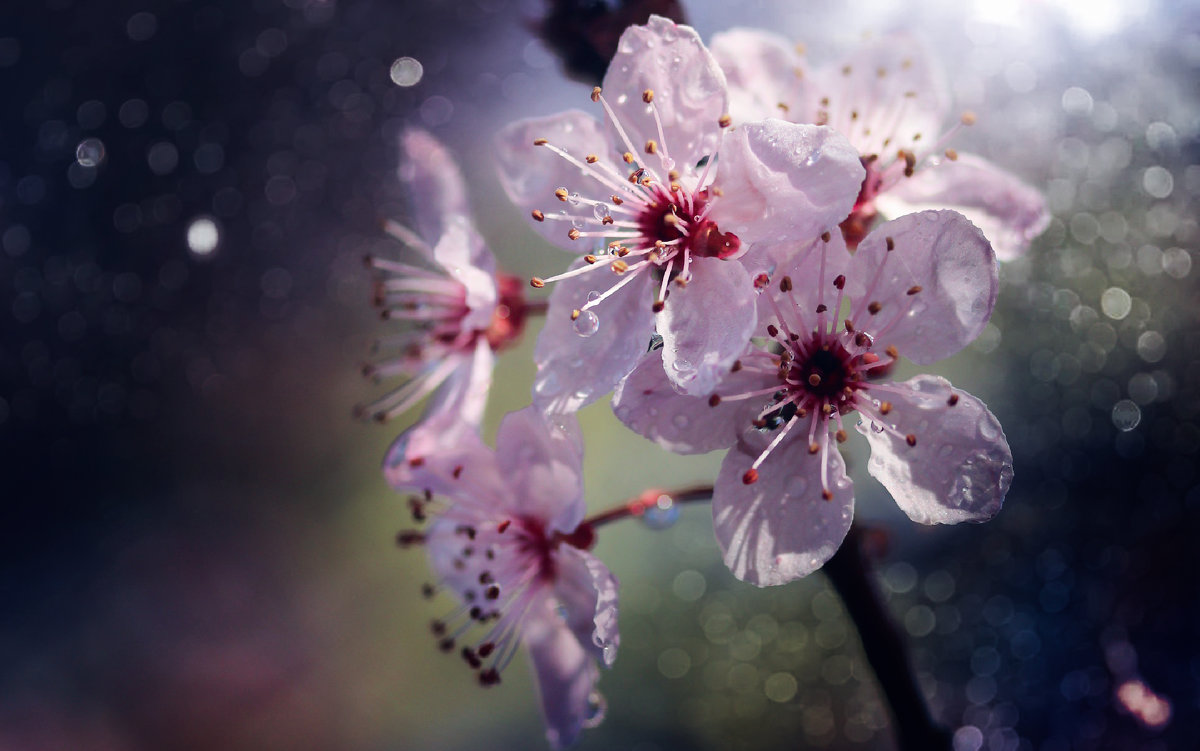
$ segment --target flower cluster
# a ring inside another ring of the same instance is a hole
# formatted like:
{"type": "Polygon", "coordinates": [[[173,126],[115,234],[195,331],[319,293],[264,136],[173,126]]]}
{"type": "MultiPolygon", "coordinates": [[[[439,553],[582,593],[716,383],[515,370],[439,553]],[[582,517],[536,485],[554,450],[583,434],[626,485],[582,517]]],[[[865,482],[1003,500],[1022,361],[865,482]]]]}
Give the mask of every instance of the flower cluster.
{"type": "Polygon", "coordinates": [[[426,529],[402,532],[400,542],[424,546],[437,580],[425,593],[449,592],[458,603],[431,627],[441,648],[458,652],[484,685],[496,684],[521,643],[532,658],[551,744],[564,746],[602,715],[597,665],[611,665],[617,644],[615,578],[590,552],[600,524],[647,510],[644,498],[585,521],[581,477],[583,446],[573,412],[612,391],[615,414],[628,428],[674,452],[728,451],[711,492],[716,538],[733,575],[758,586],[780,584],[811,573],[830,559],[851,527],[854,495],[839,448],[855,424],[871,448],[868,469],[913,520],[928,524],[984,520],[998,512],[1012,479],[1012,456],[999,423],[981,401],[932,374],[891,381],[902,360],[926,366],[961,351],[987,325],[998,291],[997,259],[1020,255],[1048,221],[1041,195],[994,165],[949,146],[970,113],[944,131],[949,97],[919,45],[905,36],[884,36],[831,67],[810,69],[795,49],[764,31],[736,30],[717,35],[710,51],[691,28],[656,17],[623,33],[604,80],[590,95],[594,116],[577,110],[511,123],[496,136],[500,181],[540,234],[577,257],[564,271],[530,279],[533,289],[551,288],[536,346],[532,406],[504,418],[493,451],[478,436],[496,351],[515,340],[532,310],[515,281],[501,273],[468,218],[463,181],[445,150],[424,132],[411,131],[402,140],[405,178],[415,201],[416,230],[389,222],[388,232],[423,257],[426,267],[376,257],[377,301],[386,318],[410,321],[408,330],[382,343],[398,353],[366,368],[371,376],[407,375],[405,384],[362,410],[382,418],[397,416],[433,393],[423,418],[395,440],[383,471],[426,529]]]}

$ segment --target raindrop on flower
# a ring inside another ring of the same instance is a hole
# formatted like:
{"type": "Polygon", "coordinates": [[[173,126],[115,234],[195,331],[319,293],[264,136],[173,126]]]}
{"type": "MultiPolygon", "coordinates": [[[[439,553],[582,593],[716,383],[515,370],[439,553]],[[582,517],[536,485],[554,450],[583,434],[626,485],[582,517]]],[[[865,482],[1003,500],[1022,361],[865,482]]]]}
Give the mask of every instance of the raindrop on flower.
{"type": "Polygon", "coordinates": [[[598,203],[594,205],[593,213],[596,220],[602,220],[607,216],[611,210],[607,203],[598,203]]]}
{"type": "Polygon", "coordinates": [[[587,297],[587,301],[590,303],[595,301],[599,299],[601,295],[600,291],[593,290],[588,293],[587,297]]]}
{"type": "Polygon", "coordinates": [[[584,311],[575,320],[573,326],[576,333],[580,336],[585,338],[590,337],[597,332],[599,325],[599,320],[597,315],[591,311],[584,311]]]}

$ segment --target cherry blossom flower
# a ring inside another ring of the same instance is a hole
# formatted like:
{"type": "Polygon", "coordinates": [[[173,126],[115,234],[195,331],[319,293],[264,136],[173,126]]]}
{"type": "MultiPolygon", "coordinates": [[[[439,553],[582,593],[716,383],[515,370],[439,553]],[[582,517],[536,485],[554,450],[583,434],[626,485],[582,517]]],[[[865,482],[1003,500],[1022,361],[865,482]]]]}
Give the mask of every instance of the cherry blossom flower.
{"type": "Polygon", "coordinates": [[[747,29],[737,29],[715,35],[711,46],[730,83],[733,119],[738,123],[779,115],[790,121],[824,123],[844,134],[861,154],[866,172],[854,210],[842,225],[846,241],[852,248],[870,229],[878,215],[894,217],[927,209],[953,209],[963,214],[984,230],[1000,260],[1010,260],[1024,254],[1031,240],[1045,229],[1051,217],[1041,194],[1000,167],[972,154],[960,154],[948,145],[962,126],[975,123],[975,115],[966,112],[950,129],[942,130],[950,109],[950,98],[940,71],[936,69],[923,46],[905,34],[892,34],[867,42],[839,63],[814,70],[807,66],[800,52],[774,33],[747,29]]]}
{"type": "Polygon", "coordinates": [[[500,426],[494,453],[473,432],[452,445],[436,444],[437,450],[426,456],[415,455],[409,447],[397,447],[388,455],[389,478],[396,489],[424,493],[409,500],[415,521],[431,520],[426,529],[400,532],[401,545],[424,545],[437,582],[423,588],[427,598],[447,591],[458,603],[430,626],[442,651],[457,651],[485,687],[496,684],[523,643],[531,659],[550,743],[557,748],[575,742],[582,728],[600,723],[605,707],[595,688],[599,665],[611,666],[617,650],[617,581],[604,564],[587,551],[596,537],[590,526],[579,526],[584,514],[581,438],[573,415],[560,415],[552,425],[534,408],[508,414],[500,426]]]}
{"type": "Polygon", "coordinates": [[[679,453],[699,453],[730,446],[716,483],[713,505],[716,537],[735,576],[759,585],[778,584],[813,572],[833,555],[850,526],[854,493],[836,444],[845,441],[853,413],[862,413],[858,427],[873,451],[868,468],[912,519],[925,524],[986,520],[998,511],[1012,479],[1012,456],[999,424],[981,401],[936,376],[920,375],[899,383],[886,380],[901,356],[923,366],[953,355],[980,334],[993,309],[998,283],[994,253],[980,231],[955,211],[926,211],[885,223],[865,238],[852,256],[837,234],[828,234],[801,249],[762,292],[763,304],[774,312],[760,332],[765,338],[747,348],[708,400],[679,394],[660,376],[657,353],[650,353],[619,387],[614,399],[615,414],[635,431],[679,453]]]}
{"type": "Polygon", "coordinates": [[[693,29],[654,15],[647,25],[630,27],[623,35],[603,83],[591,95],[604,117],[603,123],[578,110],[519,122],[504,129],[497,138],[501,179],[512,200],[529,211],[536,228],[555,243],[582,256],[563,274],[530,280],[535,287],[558,281],[535,355],[539,370],[534,403],[559,411],[571,411],[609,391],[643,353],[656,326],[664,341],[663,358],[669,378],[688,393],[707,393],[740,351],[756,322],[752,276],[758,260],[752,244],[762,241],[814,236],[840,222],[852,208],[864,175],[856,152],[845,139],[828,128],[773,120],[729,128],[725,77],[693,29]]]}
{"type": "Polygon", "coordinates": [[[404,159],[400,176],[408,186],[414,209],[415,230],[393,221],[385,222],[387,233],[414,251],[427,266],[376,256],[366,258],[367,265],[376,270],[375,301],[384,319],[409,323],[403,332],[379,339],[374,348],[385,357],[364,367],[364,374],[377,381],[403,375],[408,380],[375,401],[357,408],[360,414],[382,421],[404,414],[424,398],[434,393],[423,419],[439,421],[446,430],[476,429],[482,417],[491,380],[495,352],[513,343],[522,332],[527,309],[519,279],[495,272],[495,259],[470,221],[464,181],[447,150],[425,131],[409,130],[400,139],[404,159]]]}

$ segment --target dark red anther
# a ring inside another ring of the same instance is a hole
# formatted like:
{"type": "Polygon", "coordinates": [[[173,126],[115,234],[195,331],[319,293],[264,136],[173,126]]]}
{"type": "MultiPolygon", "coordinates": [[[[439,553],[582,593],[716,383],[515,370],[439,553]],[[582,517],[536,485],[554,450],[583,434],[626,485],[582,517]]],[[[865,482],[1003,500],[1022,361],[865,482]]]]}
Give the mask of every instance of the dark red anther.
{"type": "Polygon", "coordinates": [[[702,256],[723,259],[729,258],[739,253],[741,248],[740,238],[731,233],[722,233],[713,221],[705,221],[701,227],[694,233],[693,251],[702,256]]]}

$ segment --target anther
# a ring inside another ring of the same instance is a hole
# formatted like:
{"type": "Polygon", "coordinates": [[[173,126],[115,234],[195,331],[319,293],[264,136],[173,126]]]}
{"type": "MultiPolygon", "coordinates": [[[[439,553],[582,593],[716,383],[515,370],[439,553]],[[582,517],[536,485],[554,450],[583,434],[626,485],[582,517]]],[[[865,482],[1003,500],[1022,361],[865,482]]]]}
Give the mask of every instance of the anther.
{"type": "Polygon", "coordinates": [[[571,320],[574,321],[580,317],[581,313],[580,309],[573,309],[570,315],[571,320]]]}
{"type": "Polygon", "coordinates": [[[410,458],[409,463],[410,467],[417,468],[423,466],[426,460],[422,457],[415,457],[411,459],[410,458]]]}
{"type": "Polygon", "coordinates": [[[652,312],[657,313],[662,312],[665,308],[665,302],[661,300],[656,300],[652,305],[652,312]]]}
{"type": "Polygon", "coordinates": [[[844,327],[847,333],[855,333],[856,329],[851,319],[844,319],[844,327]]]}
{"type": "Polygon", "coordinates": [[[732,123],[732,117],[728,114],[723,114],[718,120],[718,124],[720,128],[728,128],[732,123]]]}
{"type": "Polygon", "coordinates": [[[731,373],[740,371],[743,366],[740,360],[735,360],[731,367],[731,373]]]}
{"type": "Polygon", "coordinates": [[[544,280],[540,278],[535,276],[530,278],[530,283],[531,287],[536,288],[544,288],[545,284],[544,280]]]}
{"type": "Polygon", "coordinates": [[[621,197],[614,194],[610,196],[610,199],[614,205],[621,205],[625,202],[621,197]]]}
{"type": "Polygon", "coordinates": [[[826,501],[830,501],[833,499],[833,495],[831,491],[827,488],[822,490],[822,498],[826,501]]]}
{"type": "Polygon", "coordinates": [[[497,533],[504,533],[511,525],[511,520],[505,519],[498,524],[497,529],[497,533]]]}
{"type": "Polygon", "coordinates": [[[811,456],[817,454],[820,450],[820,445],[815,442],[809,444],[808,452],[811,456]]]}
{"type": "Polygon", "coordinates": [[[949,148],[945,150],[944,154],[947,159],[951,161],[957,161],[958,157],[958,153],[955,149],[949,148]]]}
{"type": "Polygon", "coordinates": [[[652,102],[654,98],[654,93],[652,89],[647,89],[643,91],[642,97],[643,101],[648,104],[652,102]]]}
{"type": "Polygon", "coordinates": [[[779,331],[777,327],[772,324],[768,324],[767,328],[767,332],[769,336],[773,338],[778,336],[779,331]]]}
{"type": "Polygon", "coordinates": [[[444,652],[449,652],[453,650],[455,646],[455,640],[452,638],[447,638],[439,641],[439,649],[444,652]]]}
{"type": "Polygon", "coordinates": [[[831,233],[828,230],[820,235],[822,241],[828,243],[831,239],[831,233]]]}
{"type": "Polygon", "coordinates": [[[499,598],[500,594],[500,589],[498,585],[492,584],[486,589],[485,594],[486,598],[490,600],[495,600],[499,598]]]}
{"type": "Polygon", "coordinates": [[[485,642],[478,647],[477,654],[482,658],[486,658],[491,655],[495,648],[495,644],[492,642],[485,642]]]}
{"type": "Polygon", "coordinates": [[[577,240],[581,235],[580,231],[575,228],[571,228],[568,232],[569,239],[573,240],[577,240]]]}
{"type": "Polygon", "coordinates": [[[843,290],[846,282],[845,276],[840,274],[833,280],[833,285],[839,290],[843,290]]]}
{"type": "Polygon", "coordinates": [[[898,351],[894,345],[888,345],[885,351],[886,354],[894,359],[898,359],[899,355],[898,351]]]}
{"type": "Polygon", "coordinates": [[[562,202],[566,202],[568,197],[568,191],[564,188],[559,187],[554,191],[554,195],[562,202]]]}
{"type": "Polygon", "coordinates": [[[599,102],[602,91],[601,86],[595,86],[592,91],[590,96],[593,102],[599,102]]]}
{"type": "Polygon", "coordinates": [[[895,246],[894,239],[891,236],[885,237],[886,248],[889,252],[894,250],[895,246]]]}
{"type": "Polygon", "coordinates": [[[882,307],[881,303],[877,301],[872,301],[868,306],[868,311],[871,315],[875,315],[879,313],[882,307]]]}
{"type": "Polygon", "coordinates": [[[855,337],[855,344],[860,347],[867,347],[871,342],[870,336],[864,332],[859,332],[855,337]]]}
{"type": "Polygon", "coordinates": [[[627,262],[620,260],[612,262],[611,267],[615,274],[623,274],[628,270],[629,266],[627,262]]]}
{"type": "Polygon", "coordinates": [[[402,547],[406,547],[415,544],[423,543],[425,538],[422,533],[414,530],[402,530],[397,535],[397,544],[402,547]]]}
{"type": "Polygon", "coordinates": [[[442,622],[437,620],[433,620],[430,625],[431,630],[434,635],[440,636],[444,634],[446,630],[446,625],[442,622]]]}
{"type": "Polygon", "coordinates": [[[424,583],[421,589],[422,596],[427,599],[433,598],[435,594],[435,589],[432,584],[424,583]]]}
{"type": "Polygon", "coordinates": [[[657,143],[652,139],[646,141],[644,149],[646,153],[652,155],[657,152],[657,143]]]}
{"type": "Polygon", "coordinates": [[[835,434],[836,441],[839,443],[843,443],[847,440],[848,436],[844,429],[838,429],[835,434]]]}
{"type": "Polygon", "coordinates": [[[498,671],[493,668],[489,668],[480,672],[479,677],[480,684],[486,687],[498,684],[500,683],[500,676],[498,671]]]}
{"type": "Polygon", "coordinates": [[[708,403],[710,407],[714,407],[718,406],[721,402],[721,398],[719,394],[715,393],[709,396],[708,403]]]}
{"type": "Polygon", "coordinates": [[[539,210],[535,209],[531,213],[533,219],[539,222],[545,222],[545,216],[543,212],[539,210]]]}
{"type": "Polygon", "coordinates": [[[630,152],[626,151],[623,155],[623,159],[626,163],[631,164],[634,162],[634,155],[630,152]]]}
{"type": "Polygon", "coordinates": [[[958,394],[952,393],[947,400],[948,406],[954,406],[958,403],[959,399],[958,394]]]}
{"type": "Polygon", "coordinates": [[[904,173],[906,177],[912,177],[915,172],[916,160],[915,153],[906,150],[902,152],[903,159],[905,160],[905,168],[904,173]]]}
{"type": "Polygon", "coordinates": [[[743,484],[748,485],[753,484],[758,481],[759,474],[756,469],[751,468],[744,473],[742,479],[743,484]]]}
{"type": "Polygon", "coordinates": [[[819,386],[821,384],[822,380],[820,375],[816,373],[812,373],[807,379],[810,386],[815,387],[819,386]]]}
{"type": "Polygon", "coordinates": [[[597,262],[597,257],[591,254],[588,254],[583,257],[586,263],[593,264],[597,262]]]}
{"type": "Polygon", "coordinates": [[[883,401],[880,405],[879,410],[882,415],[888,415],[892,411],[893,405],[888,401],[883,401]]]}
{"type": "Polygon", "coordinates": [[[753,282],[756,289],[764,289],[769,283],[769,276],[765,273],[758,273],[754,279],[753,282]]]}
{"type": "Polygon", "coordinates": [[[585,156],[585,161],[589,164],[595,164],[598,160],[598,156],[594,154],[589,154],[585,156]]]}
{"type": "Polygon", "coordinates": [[[905,436],[906,444],[911,447],[915,447],[916,443],[917,443],[917,439],[915,435],[910,433],[905,436]]]}
{"type": "Polygon", "coordinates": [[[548,139],[542,138],[538,138],[533,141],[534,146],[539,146],[548,144],[548,139]]]}
{"type": "Polygon", "coordinates": [[[821,303],[816,307],[816,311],[818,314],[826,312],[828,308],[825,304],[821,303]]]}
{"type": "Polygon", "coordinates": [[[922,286],[918,285],[914,285],[907,290],[906,294],[910,296],[915,295],[922,291],[922,286]]]}
{"type": "Polygon", "coordinates": [[[477,669],[482,666],[482,662],[470,648],[471,647],[463,647],[460,654],[472,669],[477,669]]]}
{"type": "Polygon", "coordinates": [[[790,276],[785,275],[781,280],[779,285],[781,292],[790,292],[793,288],[793,283],[790,276]]]}
{"type": "Polygon", "coordinates": [[[974,125],[977,121],[977,117],[975,113],[971,111],[966,111],[962,113],[960,120],[963,125],[968,126],[974,125]]]}

